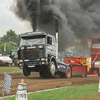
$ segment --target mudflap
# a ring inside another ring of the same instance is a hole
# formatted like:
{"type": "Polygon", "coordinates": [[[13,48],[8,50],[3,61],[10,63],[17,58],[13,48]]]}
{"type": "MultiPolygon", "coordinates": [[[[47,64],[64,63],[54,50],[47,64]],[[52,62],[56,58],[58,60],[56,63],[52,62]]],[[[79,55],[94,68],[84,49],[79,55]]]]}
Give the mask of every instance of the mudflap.
{"type": "Polygon", "coordinates": [[[58,74],[62,73],[66,73],[66,68],[68,65],[64,63],[58,62],[57,63],[57,72],[58,74]]]}
{"type": "Polygon", "coordinates": [[[72,75],[71,67],[69,67],[69,64],[66,64],[61,62],[57,62],[57,73],[59,74],[60,78],[70,78],[72,75]]]}

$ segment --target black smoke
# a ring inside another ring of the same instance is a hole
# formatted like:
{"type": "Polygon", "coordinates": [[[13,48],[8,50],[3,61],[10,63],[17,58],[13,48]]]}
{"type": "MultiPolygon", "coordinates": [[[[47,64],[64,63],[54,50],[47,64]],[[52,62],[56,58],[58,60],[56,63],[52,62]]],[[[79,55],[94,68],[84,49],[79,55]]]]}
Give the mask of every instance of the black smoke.
{"type": "Polygon", "coordinates": [[[91,46],[87,44],[89,44],[92,37],[100,37],[100,0],[16,0],[15,4],[13,4],[12,9],[15,14],[22,20],[26,20],[30,22],[34,31],[36,31],[36,26],[37,28],[37,30],[44,31],[51,34],[55,35],[55,31],[59,31],[59,51],[64,51],[70,48],[75,47],[75,45],[79,45],[80,46],[75,49],[77,51],[77,48],[81,48],[79,52],[78,50],[78,53],[80,53],[86,49],[88,54],[90,48],[88,47],[91,46]]]}

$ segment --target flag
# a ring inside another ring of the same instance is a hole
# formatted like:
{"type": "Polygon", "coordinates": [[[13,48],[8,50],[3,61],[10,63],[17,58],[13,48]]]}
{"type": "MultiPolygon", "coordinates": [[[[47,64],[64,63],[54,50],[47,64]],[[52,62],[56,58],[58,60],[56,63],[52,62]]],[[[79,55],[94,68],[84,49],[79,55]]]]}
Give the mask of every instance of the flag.
{"type": "Polygon", "coordinates": [[[3,92],[11,93],[10,92],[11,82],[12,80],[12,76],[11,76],[7,74],[5,74],[4,83],[3,92]]]}
{"type": "Polygon", "coordinates": [[[6,41],[4,44],[4,52],[6,52],[6,41]]]}

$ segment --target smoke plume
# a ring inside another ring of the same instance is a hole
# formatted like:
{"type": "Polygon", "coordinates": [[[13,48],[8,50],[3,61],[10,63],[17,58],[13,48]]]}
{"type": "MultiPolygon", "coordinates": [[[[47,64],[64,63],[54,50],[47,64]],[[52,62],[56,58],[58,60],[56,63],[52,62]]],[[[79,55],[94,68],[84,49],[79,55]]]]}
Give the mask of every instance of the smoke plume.
{"type": "Polygon", "coordinates": [[[89,44],[92,37],[99,37],[100,27],[100,0],[16,0],[15,4],[12,5],[12,9],[15,14],[22,20],[26,20],[30,22],[34,31],[36,31],[36,26],[38,30],[47,32],[48,33],[55,35],[55,31],[57,32],[59,29],[59,51],[64,51],[70,48],[75,47],[76,47],[75,45],[77,45],[77,47],[75,50],[79,49],[77,48],[81,48],[79,52],[78,50],[79,55],[82,51],[87,50],[87,54],[89,51],[89,44]],[[59,23],[59,27],[57,24],[57,23],[59,23]],[[56,25],[55,24],[56,22],[56,25]],[[56,30],[55,28],[56,27],[56,30]]]}

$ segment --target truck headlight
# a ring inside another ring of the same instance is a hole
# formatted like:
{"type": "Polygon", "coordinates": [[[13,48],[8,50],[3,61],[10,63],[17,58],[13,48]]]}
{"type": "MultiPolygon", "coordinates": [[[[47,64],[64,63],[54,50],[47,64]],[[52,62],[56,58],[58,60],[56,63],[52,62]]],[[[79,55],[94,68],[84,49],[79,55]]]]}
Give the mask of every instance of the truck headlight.
{"type": "Polygon", "coordinates": [[[19,60],[19,62],[23,62],[23,60],[19,60]]]}
{"type": "Polygon", "coordinates": [[[42,64],[45,64],[45,62],[42,62],[42,64]]]}
{"type": "Polygon", "coordinates": [[[45,58],[41,58],[41,61],[45,61],[45,58]]]}

